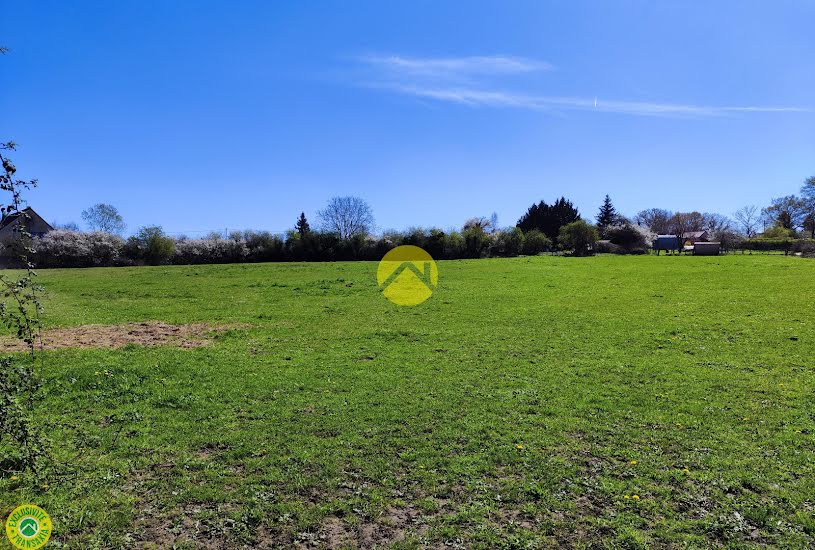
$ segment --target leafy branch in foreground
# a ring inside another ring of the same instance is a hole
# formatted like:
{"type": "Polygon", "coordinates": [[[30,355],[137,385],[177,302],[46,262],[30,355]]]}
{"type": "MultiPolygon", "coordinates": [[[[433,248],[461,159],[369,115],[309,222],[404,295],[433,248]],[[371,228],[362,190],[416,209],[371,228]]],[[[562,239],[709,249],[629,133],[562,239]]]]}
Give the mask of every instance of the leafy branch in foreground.
{"type": "Polygon", "coordinates": [[[14,142],[0,143],[0,192],[8,193],[8,202],[0,207],[0,213],[5,221],[13,226],[13,239],[4,245],[3,257],[13,266],[23,270],[0,275],[0,322],[19,339],[26,343],[28,353],[0,356],[0,469],[19,471],[31,470],[38,474],[42,460],[46,457],[45,440],[33,416],[36,397],[41,385],[36,369],[37,343],[40,339],[41,287],[35,283],[35,272],[30,259],[32,238],[28,231],[28,215],[22,208],[22,192],[37,185],[36,180],[23,180],[16,177],[16,168],[6,152],[15,150],[14,142]]]}

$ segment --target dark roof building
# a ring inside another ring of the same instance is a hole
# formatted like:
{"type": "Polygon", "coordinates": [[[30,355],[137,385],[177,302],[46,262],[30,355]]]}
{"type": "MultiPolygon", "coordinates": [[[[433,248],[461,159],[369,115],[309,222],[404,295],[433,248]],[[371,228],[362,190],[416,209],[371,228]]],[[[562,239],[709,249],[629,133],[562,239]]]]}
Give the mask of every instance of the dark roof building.
{"type": "Polygon", "coordinates": [[[28,233],[35,237],[40,237],[53,230],[54,228],[29,206],[23,210],[3,217],[0,221],[0,242],[8,242],[13,241],[16,237],[17,230],[23,222],[28,233]]]}
{"type": "Polygon", "coordinates": [[[684,233],[683,238],[685,242],[689,242],[690,244],[694,244],[701,241],[703,242],[709,240],[709,235],[708,231],[693,231],[684,233]]]}
{"type": "Polygon", "coordinates": [[[681,248],[679,240],[676,235],[658,235],[653,243],[653,249],[658,251],[663,250],[677,250],[681,248]]]}
{"type": "Polygon", "coordinates": [[[719,255],[720,251],[721,243],[719,242],[698,242],[694,244],[693,251],[694,255],[706,256],[713,255],[719,255]]]}

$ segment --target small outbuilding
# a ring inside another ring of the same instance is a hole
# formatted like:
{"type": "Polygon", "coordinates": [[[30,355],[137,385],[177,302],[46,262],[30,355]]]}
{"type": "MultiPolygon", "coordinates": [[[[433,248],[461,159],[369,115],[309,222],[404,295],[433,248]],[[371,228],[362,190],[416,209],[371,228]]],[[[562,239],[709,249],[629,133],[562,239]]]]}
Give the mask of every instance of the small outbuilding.
{"type": "Polygon", "coordinates": [[[693,254],[703,256],[714,256],[719,255],[721,247],[721,242],[696,242],[693,247],[693,254]]]}
{"type": "Polygon", "coordinates": [[[653,249],[658,253],[663,250],[668,251],[675,251],[681,249],[681,243],[679,238],[675,235],[658,235],[653,243],[653,249]]]}
{"type": "Polygon", "coordinates": [[[699,242],[707,242],[709,239],[709,235],[708,231],[697,231],[687,232],[683,234],[684,243],[686,246],[693,245],[699,242]]]}

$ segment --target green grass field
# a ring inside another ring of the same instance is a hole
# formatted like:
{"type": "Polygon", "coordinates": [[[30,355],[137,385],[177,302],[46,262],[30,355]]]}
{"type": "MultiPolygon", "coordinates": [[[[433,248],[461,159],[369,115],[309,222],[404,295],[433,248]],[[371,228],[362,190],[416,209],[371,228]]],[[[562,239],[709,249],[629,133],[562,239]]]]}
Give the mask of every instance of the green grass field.
{"type": "Polygon", "coordinates": [[[45,489],[28,474],[0,473],[0,501],[4,515],[24,501],[43,505],[55,522],[54,540],[67,548],[414,547],[506,548],[547,547],[811,547],[815,542],[815,376],[811,365],[815,346],[815,262],[782,256],[674,257],[600,257],[586,259],[549,257],[439,262],[440,286],[428,303],[410,309],[392,305],[377,291],[374,263],[272,264],[41,271],[39,279],[48,288],[46,322],[50,327],[147,321],[235,325],[202,348],[69,349],[45,353],[43,401],[38,414],[51,441],[57,465],[45,489]]]}

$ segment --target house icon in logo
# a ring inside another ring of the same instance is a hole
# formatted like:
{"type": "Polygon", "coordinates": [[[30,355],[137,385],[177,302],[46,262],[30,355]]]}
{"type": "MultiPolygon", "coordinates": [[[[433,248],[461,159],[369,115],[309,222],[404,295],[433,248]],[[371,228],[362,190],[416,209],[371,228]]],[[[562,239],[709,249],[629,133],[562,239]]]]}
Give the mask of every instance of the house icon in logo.
{"type": "Polygon", "coordinates": [[[432,257],[424,250],[411,244],[395,248],[387,253],[380,261],[377,272],[377,283],[386,298],[397,305],[414,306],[424,302],[431,297],[438,283],[438,268],[432,257]]]}

